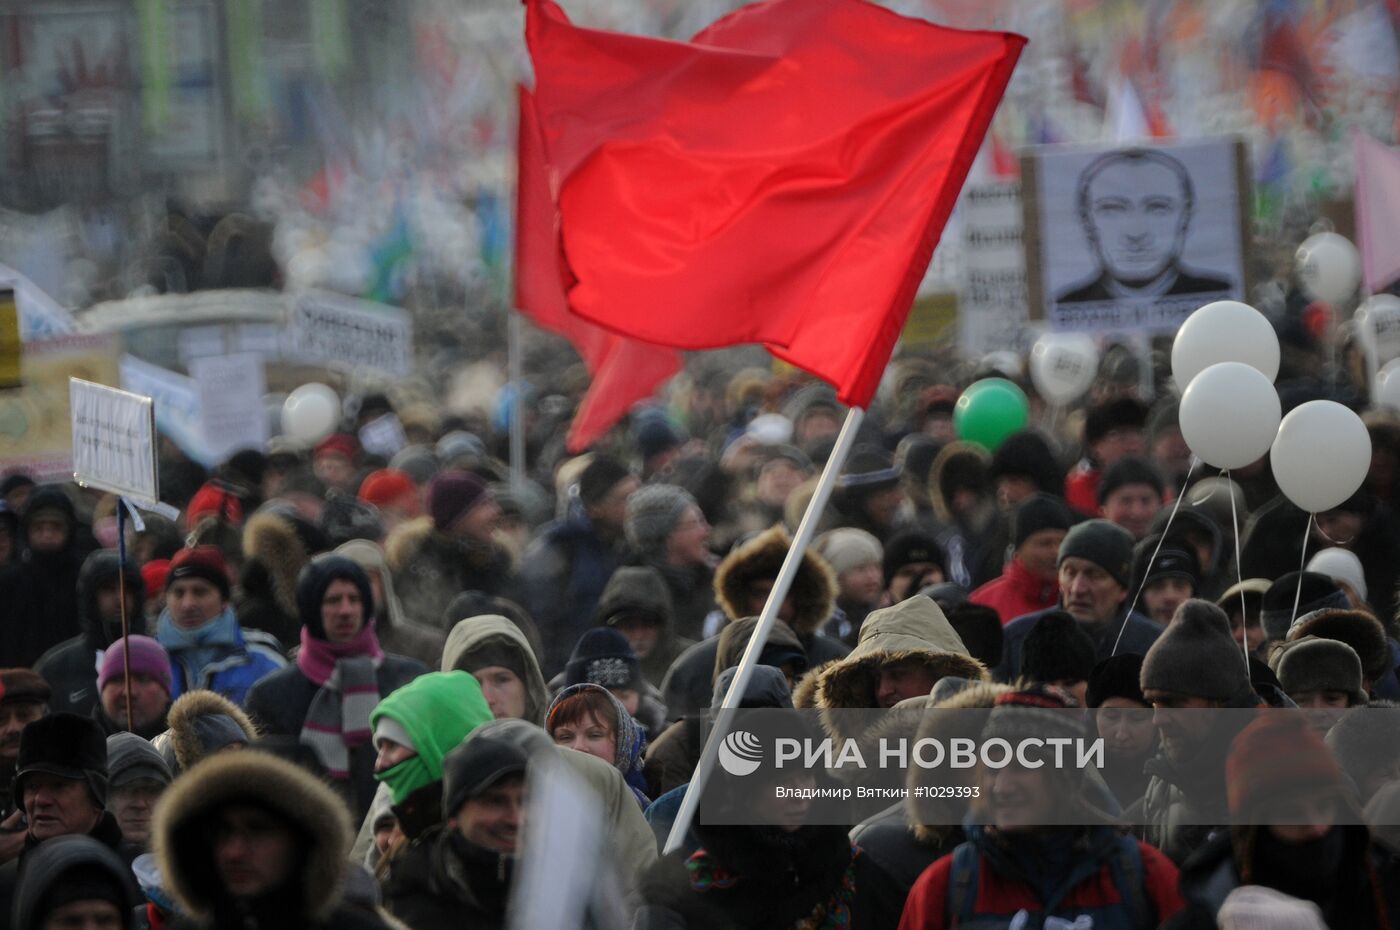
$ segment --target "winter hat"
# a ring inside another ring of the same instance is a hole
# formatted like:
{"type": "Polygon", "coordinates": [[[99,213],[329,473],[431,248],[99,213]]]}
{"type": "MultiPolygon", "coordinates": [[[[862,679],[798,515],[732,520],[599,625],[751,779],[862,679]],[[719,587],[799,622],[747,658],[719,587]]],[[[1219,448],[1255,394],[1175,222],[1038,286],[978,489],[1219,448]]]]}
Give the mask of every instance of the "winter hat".
{"type": "Polygon", "coordinates": [[[325,534],[329,545],[335,547],[354,539],[378,541],[384,537],[384,527],[376,507],[340,491],[330,491],[322,511],[320,527],[325,534]]]}
{"type": "Polygon", "coordinates": [[[381,700],[371,715],[371,727],[378,733],[380,720],[388,716],[403,728],[417,754],[374,776],[389,786],[396,805],[418,790],[443,778],[443,757],[477,727],[492,720],[492,713],[475,678],[464,671],[424,673],[381,700]]]}
{"type": "Polygon", "coordinates": [[[565,667],[565,685],[570,686],[583,683],[593,683],[609,689],[618,688],[640,689],[642,678],[640,664],[627,639],[620,633],[608,626],[587,630],[578,641],[565,667]]]}
{"type": "Polygon", "coordinates": [[[230,598],[230,583],[228,571],[223,555],[217,547],[208,544],[180,550],[171,560],[166,579],[166,590],[177,581],[189,578],[204,580],[218,589],[225,600],[230,598]]]}
{"type": "Polygon", "coordinates": [[[631,472],[621,463],[609,457],[599,455],[594,457],[578,476],[578,491],[581,502],[586,506],[593,506],[601,502],[618,483],[631,476],[631,472]]]}
{"type": "Polygon", "coordinates": [[[638,426],[635,432],[635,439],[640,455],[644,460],[679,447],[684,443],[684,438],[663,415],[653,415],[645,418],[638,426]]]}
{"type": "Polygon", "coordinates": [[[149,592],[164,591],[171,563],[170,559],[151,559],[140,568],[145,590],[149,592]]]}
{"type": "Polygon", "coordinates": [[[1336,583],[1326,575],[1310,571],[1302,571],[1301,595],[1299,591],[1299,572],[1294,571],[1277,578],[1264,595],[1261,610],[1261,623],[1269,640],[1282,640],[1288,635],[1290,624],[1296,619],[1319,610],[1330,609],[1348,610],[1351,605],[1346,595],[1336,583]]]}
{"type": "Polygon", "coordinates": [[[360,485],[357,496],[362,501],[379,508],[390,506],[404,497],[417,494],[417,486],[406,472],[391,468],[375,470],[367,475],[360,485]]]}
{"type": "MultiPolygon", "coordinates": [[[[155,639],[142,635],[130,635],[129,640],[130,670],[133,675],[144,675],[160,683],[168,696],[172,691],[172,680],[171,661],[165,648],[155,639]]],[[[104,653],[98,676],[99,691],[105,688],[110,681],[122,679],[124,674],[124,658],[126,650],[118,638],[104,653]]]]}
{"type": "Polygon", "coordinates": [[[1313,636],[1340,641],[1350,646],[1359,658],[1364,677],[1373,682],[1383,679],[1392,666],[1389,641],[1379,620],[1367,611],[1326,609],[1304,615],[1289,629],[1287,639],[1294,640],[1307,636],[1313,636]]]}
{"type": "Polygon", "coordinates": [[[1342,770],[1320,736],[1311,728],[1301,713],[1284,711],[1264,711],[1234,738],[1226,763],[1226,787],[1230,815],[1237,820],[1265,813],[1260,807],[1296,791],[1321,789],[1342,793],[1344,784],[1342,770]]]}
{"type": "Polygon", "coordinates": [[[996,738],[1004,739],[1014,745],[1025,740],[1048,740],[1056,738],[1081,739],[1085,736],[1081,715],[1065,712],[1077,706],[1069,695],[1061,689],[1043,686],[1033,686],[1023,690],[1011,691],[998,695],[984,725],[981,738],[985,741],[996,738]]]}
{"type": "Polygon", "coordinates": [[[243,510],[241,502],[228,486],[220,482],[210,481],[201,486],[185,507],[185,527],[191,529],[195,527],[204,519],[211,518],[219,519],[234,525],[240,525],[243,521],[243,510]]]}
{"type": "Polygon", "coordinates": [[[421,486],[429,483],[437,472],[439,463],[432,449],[421,445],[409,445],[397,453],[389,460],[389,469],[400,471],[409,476],[417,485],[421,486]]]}
{"type": "Polygon", "coordinates": [[[817,539],[814,548],[817,554],[824,558],[838,576],[848,571],[867,564],[882,564],[883,552],[878,539],[866,531],[850,527],[841,527],[827,532],[817,539]]]}
{"type": "Polygon", "coordinates": [[[989,669],[999,665],[1002,659],[1004,646],[1004,632],[1000,616],[994,608],[966,602],[949,604],[925,592],[940,586],[932,586],[920,593],[933,599],[943,610],[949,622],[973,658],[981,662],[989,669]]]}
{"type": "Polygon", "coordinates": [[[1298,694],[1316,691],[1335,691],[1348,693],[1352,706],[1366,703],[1367,698],[1362,688],[1362,667],[1355,650],[1343,642],[1310,635],[1276,644],[1269,658],[1269,666],[1276,673],[1282,690],[1291,697],[1298,694]]]}
{"type": "Polygon", "coordinates": [[[51,699],[51,688],[47,681],[37,673],[28,668],[0,669],[0,704],[25,702],[46,704],[51,699]]]}
{"type": "Polygon", "coordinates": [[[1084,444],[1091,447],[1113,430],[1122,428],[1144,429],[1148,414],[1148,408],[1138,400],[1125,397],[1099,404],[1089,408],[1084,427],[1084,444]]]}
{"type": "Polygon", "coordinates": [[[1080,523],[1070,529],[1060,547],[1057,565],[1072,557],[1083,559],[1101,567],[1125,589],[1131,586],[1131,577],[1134,539],[1126,529],[1104,519],[1095,519],[1080,523]]]}
{"type": "Polygon", "coordinates": [[[1216,920],[1219,930],[1327,930],[1322,913],[1316,904],[1261,885],[1246,885],[1234,889],[1225,898],[1216,916],[1216,920]]]}
{"type": "Polygon", "coordinates": [[[1306,571],[1325,575],[1337,582],[1347,584],[1363,602],[1367,600],[1368,594],[1364,571],[1359,558],[1351,551],[1335,547],[1321,550],[1310,559],[1306,566],[1306,571]]]}
{"type": "MultiPolygon", "coordinates": [[[[755,667],[739,704],[739,709],[793,709],[791,690],[786,677],[780,669],[769,665],[760,664],[755,667]]],[[[711,719],[715,719],[723,708],[723,703],[738,673],[738,667],[731,667],[724,670],[715,682],[710,710],[711,719]]]]}
{"type": "Polygon", "coordinates": [[[655,484],[642,487],[629,498],[626,509],[625,528],[627,539],[637,550],[644,552],[658,552],[663,548],[666,539],[679,523],[689,507],[697,505],[694,497],[682,488],[667,484],[655,484]]]}
{"type": "Polygon", "coordinates": [[[18,757],[13,785],[14,797],[22,797],[25,778],[32,774],[41,773],[86,782],[92,796],[99,807],[105,807],[108,787],[108,763],[106,739],[100,725],[93,718],[65,712],[46,715],[26,725],[21,732],[18,757]]]}
{"type": "Polygon", "coordinates": [[[173,775],[165,760],[149,741],[131,732],[118,732],[107,737],[107,746],[109,777],[109,787],[116,788],[143,779],[151,779],[167,787],[173,780],[173,775]]]}
{"type": "Polygon", "coordinates": [[[359,564],[346,557],[337,555],[325,555],[313,560],[303,567],[297,580],[296,595],[297,606],[300,620],[312,637],[323,641],[326,637],[321,611],[325,592],[334,581],[343,580],[353,583],[361,596],[364,616],[367,620],[375,615],[375,605],[372,587],[365,571],[359,564]]]}
{"type": "Polygon", "coordinates": [[[1215,605],[1199,599],[1189,599],[1181,604],[1169,624],[1144,657],[1140,680],[1142,691],[1156,690],[1226,702],[1250,691],[1250,683],[1240,649],[1232,637],[1226,615],[1215,605]]]}
{"type": "Polygon", "coordinates": [[[947,572],[945,552],[933,536],[920,530],[908,530],[894,536],[885,547],[883,562],[884,583],[887,587],[901,568],[912,564],[925,563],[936,564],[946,577],[947,572]]]}
{"type": "Polygon", "coordinates": [[[32,488],[36,486],[35,480],[27,474],[21,473],[14,473],[5,477],[0,483],[0,497],[5,497],[17,489],[28,487],[32,488]]]}
{"type": "MultiPolygon", "coordinates": [[[[920,487],[926,487],[933,463],[944,446],[932,437],[920,434],[911,434],[901,440],[895,451],[894,462],[906,480],[920,487]]],[[[809,458],[808,463],[809,470],[811,465],[809,458]]]]}
{"type": "Polygon", "coordinates": [[[1190,583],[1193,593],[1200,589],[1200,565],[1194,550],[1162,544],[1159,550],[1160,536],[1150,535],[1140,541],[1135,548],[1134,569],[1134,587],[1140,588],[1157,579],[1171,577],[1183,578],[1190,583]]]}
{"type": "Polygon", "coordinates": [[[862,445],[856,447],[851,453],[843,473],[837,482],[837,486],[842,489],[868,491],[891,487],[898,483],[901,473],[890,453],[876,446],[862,445]]]}
{"type": "Polygon", "coordinates": [[[1095,648],[1091,639],[1084,633],[1071,615],[1056,609],[1046,614],[1036,621],[1023,641],[1020,676],[1034,682],[1043,683],[1087,681],[1095,665],[1095,648]]]}
{"type": "Polygon", "coordinates": [[[54,911],[67,905],[85,901],[104,901],[116,906],[123,930],[133,927],[135,909],[141,904],[130,870],[114,851],[89,835],[64,835],[45,841],[26,853],[25,867],[14,890],[13,927],[17,930],[32,930],[47,926],[54,911]]]}
{"type": "Polygon", "coordinates": [[[429,484],[426,505],[434,526],[439,531],[446,532],[465,514],[479,504],[491,499],[491,492],[480,478],[466,471],[454,470],[437,475],[429,484]]]}
{"type": "Polygon", "coordinates": [[[358,444],[355,438],[349,434],[337,433],[329,436],[315,446],[312,456],[313,461],[327,455],[337,455],[352,461],[358,452],[358,444]]]}
{"type": "Polygon", "coordinates": [[[456,460],[464,458],[484,458],[487,450],[481,439],[474,434],[463,430],[453,430],[442,436],[436,445],[436,456],[442,463],[450,465],[456,460]]]}
{"type": "Polygon", "coordinates": [[[1117,697],[1134,701],[1145,708],[1150,706],[1143,695],[1140,683],[1143,656],[1129,653],[1112,656],[1096,663],[1089,677],[1085,704],[1090,708],[1098,708],[1108,699],[1117,697]]]}
{"type": "Polygon", "coordinates": [[[789,464],[806,475],[810,475],[814,469],[813,462],[809,456],[794,446],[787,444],[779,444],[766,447],[758,452],[761,458],[760,473],[766,470],[771,463],[782,462],[789,464]]]}
{"type": "Polygon", "coordinates": [[[443,820],[453,818],[466,802],[476,797],[511,775],[523,774],[527,770],[529,757],[525,750],[514,741],[490,734],[483,734],[467,740],[447,754],[443,761],[443,820]]]}
{"type": "Polygon", "coordinates": [[[1143,459],[1129,456],[1119,460],[1105,470],[1097,491],[1098,504],[1102,505],[1113,492],[1130,485],[1147,485],[1152,487],[1160,498],[1165,492],[1165,486],[1159,473],[1150,463],[1143,459]]]}
{"type": "Polygon", "coordinates": [[[991,459],[990,474],[993,481],[1005,477],[1029,479],[1042,494],[1059,494],[1063,489],[1063,475],[1056,461],[1054,450],[1043,435],[1033,430],[1023,430],[1009,436],[994,452],[991,459]]]}
{"type": "Polygon", "coordinates": [[[1013,513],[1012,520],[1013,549],[1019,549],[1031,535],[1042,530],[1055,529],[1068,531],[1074,526],[1074,518],[1068,507],[1060,498],[1044,493],[1037,493],[1021,502],[1013,513]]]}

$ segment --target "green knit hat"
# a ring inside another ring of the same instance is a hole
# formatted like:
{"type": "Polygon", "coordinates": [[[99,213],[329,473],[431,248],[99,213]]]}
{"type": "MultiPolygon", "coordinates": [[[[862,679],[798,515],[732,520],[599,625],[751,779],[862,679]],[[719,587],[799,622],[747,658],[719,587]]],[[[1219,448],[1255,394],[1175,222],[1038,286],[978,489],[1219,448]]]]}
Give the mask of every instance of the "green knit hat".
{"type": "Polygon", "coordinates": [[[370,716],[371,728],[376,728],[381,718],[388,717],[401,726],[409,736],[418,755],[406,760],[375,776],[390,787],[395,804],[401,803],[420,788],[443,778],[443,758],[480,725],[494,718],[475,677],[463,671],[425,673],[382,699],[370,716]]]}

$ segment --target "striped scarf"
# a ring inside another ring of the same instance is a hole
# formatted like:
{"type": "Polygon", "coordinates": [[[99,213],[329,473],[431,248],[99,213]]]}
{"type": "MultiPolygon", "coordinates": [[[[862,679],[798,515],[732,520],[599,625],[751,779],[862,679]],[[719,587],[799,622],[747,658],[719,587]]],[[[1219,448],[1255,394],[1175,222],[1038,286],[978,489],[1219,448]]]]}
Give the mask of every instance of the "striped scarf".
{"type": "Polygon", "coordinates": [[[312,701],[300,734],[300,742],[311,748],[332,778],[345,781],[350,775],[350,749],[369,743],[372,736],[370,715],[380,700],[376,671],[384,659],[371,626],[367,625],[357,640],[368,634],[373,641],[373,648],[353,650],[358,654],[331,656],[329,651],[349,652],[344,646],[337,648],[313,637],[303,628],[298,664],[305,675],[322,684],[312,701]]]}

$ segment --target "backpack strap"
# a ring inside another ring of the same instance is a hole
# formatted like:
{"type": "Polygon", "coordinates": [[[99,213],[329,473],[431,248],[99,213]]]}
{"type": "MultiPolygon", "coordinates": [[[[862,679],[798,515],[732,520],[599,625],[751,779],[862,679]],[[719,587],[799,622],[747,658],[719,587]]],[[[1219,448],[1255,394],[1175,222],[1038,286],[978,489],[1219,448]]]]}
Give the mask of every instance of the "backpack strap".
{"type": "Polygon", "coordinates": [[[947,926],[951,928],[971,920],[975,912],[978,877],[978,853],[972,842],[965,842],[956,847],[952,855],[952,863],[945,904],[947,926]]]}
{"type": "Polygon", "coordinates": [[[1114,860],[1115,879],[1124,902],[1130,907],[1134,926],[1142,930],[1152,930],[1156,925],[1153,908],[1147,897],[1144,878],[1144,868],[1136,839],[1131,836],[1122,836],[1117,839],[1114,860]]]}

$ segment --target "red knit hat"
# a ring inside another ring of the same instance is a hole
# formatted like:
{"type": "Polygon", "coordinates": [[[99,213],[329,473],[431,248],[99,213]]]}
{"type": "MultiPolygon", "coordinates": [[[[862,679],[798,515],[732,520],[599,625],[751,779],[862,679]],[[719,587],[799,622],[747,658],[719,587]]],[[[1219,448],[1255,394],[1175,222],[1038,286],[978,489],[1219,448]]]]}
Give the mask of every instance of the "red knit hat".
{"type": "Polygon", "coordinates": [[[218,518],[234,525],[241,525],[243,518],[242,504],[236,496],[225,488],[213,482],[206,482],[193,496],[186,507],[185,520],[186,529],[191,529],[198,525],[201,520],[208,517],[218,518]]]}
{"type": "Polygon", "coordinates": [[[1229,812],[1236,818],[1267,801],[1292,792],[1313,789],[1332,789],[1340,792],[1345,784],[1341,768],[1322,739],[1308,724],[1303,714],[1295,710],[1263,710],[1235,739],[1226,763],[1226,777],[1229,812]]]}
{"type": "Polygon", "coordinates": [[[313,460],[324,455],[341,455],[352,462],[358,452],[358,444],[352,435],[341,433],[337,433],[329,436],[318,444],[315,448],[312,456],[313,460]]]}
{"type": "Polygon", "coordinates": [[[176,581],[186,578],[197,578],[208,582],[218,588],[226,600],[230,595],[230,581],[225,560],[219,549],[211,545],[202,545],[180,550],[170,561],[166,582],[167,588],[176,581]]]}
{"type": "Polygon", "coordinates": [[[417,487],[405,472],[395,469],[381,469],[370,473],[363,481],[358,492],[359,499],[381,508],[393,504],[401,498],[408,495],[416,495],[417,487]]]}
{"type": "Polygon", "coordinates": [[[164,591],[166,579],[170,569],[171,561],[167,559],[154,559],[142,565],[141,572],[146,592],[164,591]]]}

